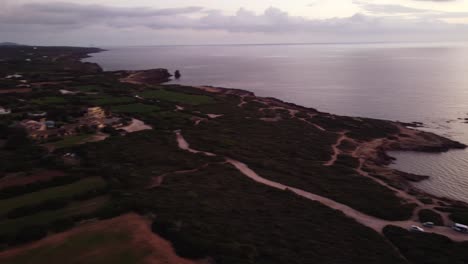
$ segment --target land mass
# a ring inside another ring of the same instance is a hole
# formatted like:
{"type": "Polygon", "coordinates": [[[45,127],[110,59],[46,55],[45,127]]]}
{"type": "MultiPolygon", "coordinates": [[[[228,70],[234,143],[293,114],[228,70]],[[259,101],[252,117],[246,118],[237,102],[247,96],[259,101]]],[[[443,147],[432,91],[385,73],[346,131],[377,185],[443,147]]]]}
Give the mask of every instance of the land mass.
{"type": "Polygon", "coordinates": [[[1,263],[27,263],[33,259],[61,261],[64,252],[72,258],[75,253],[78,263],[312,263],[467,263],[468,255],[463,248],[468,245],[468,235],[450,229],[454,222],[468,223],[468,206],[461,202],[431,195],[414,188],[411,182],[425,180],[427,176],[409,174],[387,167],[392,160],[386,153],[392,150],[438,152],[466,148],[464,144],[430,133],[417,130],[403,123],[375,119],[340,116],[270,98],[259,97],[248,91],[215,87],[195,87],[165,84],[172,75],[165,69],[105,72],[97,64],[80,61],[91,53],[103,51],[95,48],[47,47],[0,47],[0,243],[4,249],[0,254],[1,263]],[[431,221],[436,225],[421,232],[409,232],[408,227],[431,221]],[[123,227],[122,221],[133,221],[139,230],[123,227]],[[96,252],[84,254],[89,249],[84,241],[91,241],[96,252]],[[122,226],[121,232],[112,232],[108,225],[122,226]],[[122,258],[112,252],[126,252],[122,258]],[[67,248],[63,250],[49,251],[50,248],[67,248]],[[47,259],[40,253],[48,251],[47,259]]]}

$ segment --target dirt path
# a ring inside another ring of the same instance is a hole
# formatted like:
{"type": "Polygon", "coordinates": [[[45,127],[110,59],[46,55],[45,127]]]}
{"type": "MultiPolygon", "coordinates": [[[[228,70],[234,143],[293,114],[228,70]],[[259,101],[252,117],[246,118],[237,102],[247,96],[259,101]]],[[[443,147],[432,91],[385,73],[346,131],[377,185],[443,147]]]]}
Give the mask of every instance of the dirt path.
{"type": "Polygon", "coordinates": [[[344,131],[339,133],[338,132],[339,136],[336,143],[333,146],[332,144],[333,153],[331,159],[325,163],[324,162],[324,166],[333,166],[336,161],[338,157],[341,153],[341,151],[339,148],[339,147],[344,140],[347,139],[346,135],[346,131],[344,131]]]}
{"type": "MultiPolygon", "coordinates": [[[[245,164],[239,161],[230,158],[226,158],[227,162],[235,167],[244,175],[257,182],[268,186],[274,188],[282,190],[289,190],[300,196],[310,200],[318,202],[333,209],[340,211],[349,217],[381,234],[382,234],[383,228],[388,225],[395,225],[406,229],[413,225],[420,225],[420,223],[412,220],[402,221],[388,221],[364,214],[346,205],[337,202],[325,197],[321,196],[296,188],[292,187],[276,182],[263,178],[251,169],[245,164]]],[[[434,233],[443,235],[455,241],[468,241],[468,235],[458,233],[447,227],[435,227],[426,231],[429,233],[434,233]]],[[[185,140],[180,131],[176,131],[177,141],[180,148],[189,152],[198,154],[202,154],[210,156],[217,156],[214,154],[201,151],[190,148],[189,143],[185,140]]]]}
{"type": "Polygon", "coordinates": [[[151,189],[157,187],[161,185],[164,179],[167,175],[176,174],[182,174],[193,173],[203,169],[209,166],[210,164],[211,163],[207,163],[197,168],[189,170],[183,170],[165,173],[164,174],[153,177],[150,184],[145,188],[147,189],[151,189]]]}

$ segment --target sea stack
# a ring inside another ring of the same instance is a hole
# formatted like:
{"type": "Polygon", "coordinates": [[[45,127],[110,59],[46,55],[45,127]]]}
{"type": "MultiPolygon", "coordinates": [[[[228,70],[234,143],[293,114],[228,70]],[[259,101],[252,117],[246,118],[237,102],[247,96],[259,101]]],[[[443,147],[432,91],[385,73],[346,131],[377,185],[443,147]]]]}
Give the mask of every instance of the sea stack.
{"type": "Polygon", "coordinates": [[[179,79],[181,76],[180,71],[178,70],[176,70],[174,75],[176,79],[179,79]]]}

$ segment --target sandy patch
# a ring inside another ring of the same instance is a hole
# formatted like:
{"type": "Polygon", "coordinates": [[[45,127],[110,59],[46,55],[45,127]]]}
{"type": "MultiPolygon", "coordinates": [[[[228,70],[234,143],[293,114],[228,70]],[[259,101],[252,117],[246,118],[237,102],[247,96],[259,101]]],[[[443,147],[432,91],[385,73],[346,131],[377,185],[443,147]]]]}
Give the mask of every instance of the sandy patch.
{"type": "Polygon", "coordinates": [[[131,133],[136,132],[144,130],[151,130],[152,128],[151,126],[147,125],[142,121],[137,119],[132,119],[131,124],[125,127],[120,128],[129,133],[131,133]]]}

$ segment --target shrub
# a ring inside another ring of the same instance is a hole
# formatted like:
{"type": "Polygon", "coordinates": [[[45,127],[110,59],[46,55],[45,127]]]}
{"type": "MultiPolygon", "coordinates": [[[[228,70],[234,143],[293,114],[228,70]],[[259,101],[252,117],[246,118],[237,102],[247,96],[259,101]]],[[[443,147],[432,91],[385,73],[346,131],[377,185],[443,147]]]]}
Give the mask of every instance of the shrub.
{"type": "Polygon", "coordinates": [[[418,214],[420,222],[424,223],[425,222],[432,222],[436,225],[442,226],[443,224],[444,226],[444,222],[441,215],[436,212],[429,209],[424,209],[418,212],[420,213],[418,214]]]}

